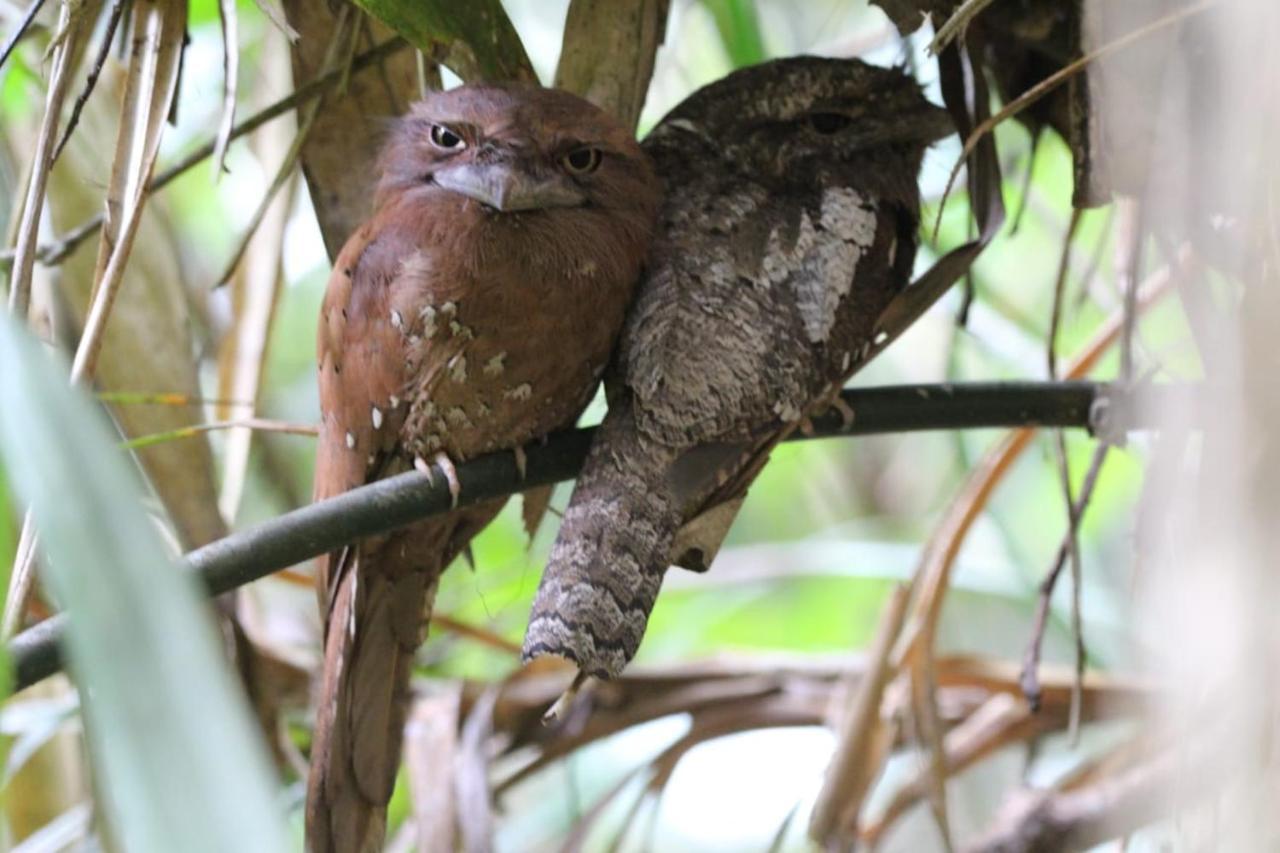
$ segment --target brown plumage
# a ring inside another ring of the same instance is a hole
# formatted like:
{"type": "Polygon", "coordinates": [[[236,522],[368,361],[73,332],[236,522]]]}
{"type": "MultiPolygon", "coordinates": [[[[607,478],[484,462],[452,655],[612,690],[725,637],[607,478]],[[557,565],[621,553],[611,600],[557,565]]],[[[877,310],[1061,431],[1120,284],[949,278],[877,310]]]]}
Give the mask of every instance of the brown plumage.
{"type": "MultiPolygon", "coordinates": [[[[622,322],[649,240],[658,202],[658,185],[648,161],[628,132],[602,111],[568,93],[520,85],[467,86],[430,96],[398,123],[385,152],[373,217],[347,241],[331,274],[319,324],[318,365],[322,416],[314,495],[319,500],[434,459],[448,466],[496,449],[513,448],[573,423],[592,394],[622,322]]],[[[326,629],[324,666],[314,734],[307,811],[308,846],[315,853],[379,850],[398,760],[411,669],[441,571],[497,512],[502,502],[490,502],[350,546],[327,557],[319,583],[326,629]]]]}
{"type": "Polygon", "coordinates": [[[643,143],[668,187],[646,273],[606,383],[610,407],[575,488],[536,598],[524,646],[526,659],[550,653],[571,659],[590,676],[614,677],[635,654],[669,563],[702,570],[712,561],[750,485],[777,443],[816,408],[825,407],[870,350],[872,330],[881,311],[909,280],[916,249],[919,212],[917,177],[925,148],[952,131],[947,114],[924,99],[917,83],[900,70],[877,68],[858,61],[799,57],[745,69],[692,95],[662,121],[643,143]]]}

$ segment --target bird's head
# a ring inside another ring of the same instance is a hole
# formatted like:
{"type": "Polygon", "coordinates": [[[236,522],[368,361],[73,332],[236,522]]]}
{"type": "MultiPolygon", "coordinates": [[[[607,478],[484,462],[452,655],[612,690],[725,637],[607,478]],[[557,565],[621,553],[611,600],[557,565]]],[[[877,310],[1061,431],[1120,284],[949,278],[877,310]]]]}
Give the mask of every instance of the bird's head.
{"type": "Polygon", "coordinates": [[[831,59],[801,56],[744,68],[696,92],[665,117],[645,141],[650,151],[701,143],[736,172],[790,179],[845,165],[865,166],[876,152],[901,152],[917,159],[929,145],[955,131],[948,113],[925,99],[917,82],[901,69],[874,66],[855,59],[831,59]]]}
{"type": "Polygon", "coordinates": [[[399,121],[383,154],[380,194],[426,186],[476,201],[491,213],[502,214],[585,207],[622,211],[655,202],[653,168],[631,133],[601,109],[570,93],[526,84],[475,84],[435,93],[414,105],[407,116],[399,121]]]}

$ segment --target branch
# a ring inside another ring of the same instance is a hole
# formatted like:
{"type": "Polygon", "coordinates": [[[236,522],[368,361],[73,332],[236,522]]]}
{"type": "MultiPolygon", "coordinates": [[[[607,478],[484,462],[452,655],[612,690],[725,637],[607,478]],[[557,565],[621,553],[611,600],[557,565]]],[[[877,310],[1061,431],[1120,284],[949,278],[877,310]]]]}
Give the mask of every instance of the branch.
{"type": "Polygon", "coordinates": [[[1088,787],[1066,791],[1029,791],[1007,802],[991,828],[965,848],[966,853],[1014,853],[1031,850],[1044,852],[1084,850],[1125,835],[1159,819],[1172,801],[1170,784],[1190,768],[1176,760],[1171,751],[1147,764],[1133,767],[1088,787]]]}
{"type": "MultiPolygon", "coordinates": [[[[841,399],[855,414],[851,423],[834,410],[812,420],[812,429],[792,437],[799,439],[952,429],[1027,427],[1070,427],[1109,431],[1140,426],[1129,406],[1105,405],[1115,394],[1106,384],[1079,382],[1012,382],[899,386],[845,390],[841,399]]],[[[211,594],[218,595],[359,539],[382,533],[450,510],[450,493],[443,471],[432,477],[414,471],[387,478],[296,510],[188,553],[180,563],[199,577],[211,594]]],[[[459,508],[575,477],[587,453],[594,429],[581,429],[554,434],[541,444],[527,449],[526,477],[521,478],[513,452],[497,452],[458,465],[459,508]]],[[[9,646],[17,692],[54,673],[62,666],[58,646],[66,618],[63,613],[19,634],[9,646]]],[[[1186,388],[1163,386],[1161,394],[1186,394],[1186,388]]]]}

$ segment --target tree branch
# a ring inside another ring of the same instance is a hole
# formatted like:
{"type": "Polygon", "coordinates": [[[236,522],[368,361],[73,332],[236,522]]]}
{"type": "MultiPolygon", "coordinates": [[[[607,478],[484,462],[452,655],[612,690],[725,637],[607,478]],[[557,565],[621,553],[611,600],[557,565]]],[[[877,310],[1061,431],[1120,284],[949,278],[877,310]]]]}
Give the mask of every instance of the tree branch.
{"type": "MultiPolygon", "coordinates": [[[[1028,427],[1070,427],[1109,432],[1141,427],[1129,406],[1104,405],[1115,395],[1107,384],[1083,382],[1012,382],[897,386],[846,390],[841,399],[855,414],[850,423],[836,410],[812,419],[812,429],[793,434],[798,439],[952,429],[1028,427]]],[[[215,596],[364,537],[379,534],[451,509],[447,478],[438,469],[432,478],[415,471],[388,478],[296,510],[188,553],[180,560],[184,568],[194,572],[215,596]]],[[[526,477],[521,478],[513,452],[498,452],[456,466],[460,487],[459,507],[574,478],[586,455],[594,430],[582,429],[555,434],[539,445],[527,449],[526,477]]],[[[56,672],[62,666],[58,648],[66,617],[60,614],[21,633],[8,648],[14,668],[15,690],[20,690],[56,672]]],[[[1163,386],[1161,394],[1186,394],[1186,388],[1163,386]]]]}
{"type": "Polygon", "coordinates": [[[1129,768],[1085,788],[1063,791],[1026,791],[1007,802],[991,828],[965,848],[965,853],[1018,853],[1031,850],[1047,853],[1088,849],[1125,835],[1159,819],[1173,800],[1170,785],[1191,768],[1176,759],[1176,751],[1171,748],[1165,754],[1146,764],[1129,768]]]}

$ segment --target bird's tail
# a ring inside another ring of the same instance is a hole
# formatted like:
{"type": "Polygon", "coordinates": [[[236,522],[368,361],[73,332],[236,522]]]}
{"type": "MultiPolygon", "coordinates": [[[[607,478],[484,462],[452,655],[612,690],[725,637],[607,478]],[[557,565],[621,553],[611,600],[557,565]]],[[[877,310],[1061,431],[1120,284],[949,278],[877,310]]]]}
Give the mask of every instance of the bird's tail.
{"type": "Polygon", "coordinates": [[[669,481],[673,452],[641,435],[627,412],[611,410],[595,441],[567,509],[535,599],[522,653],[526,661],[545,655],[557,655],[573,661],[585,674],[606,678],[617,676],[637,651],[669,561],[682,512],[669,481]]]}
{"type": "Polygon", "coordinates": [[[501,501],[422,522],[383,539],[361,542],[344,553],[347,564],[329,566],[335,575],[326,622],[325,654],[312,744],[306,815],[307,847],[310,853],[371,853],[382,851],[387,808],[397,774],[415,654],[425,635],[440,572],[501,507],[501,501]]]}

